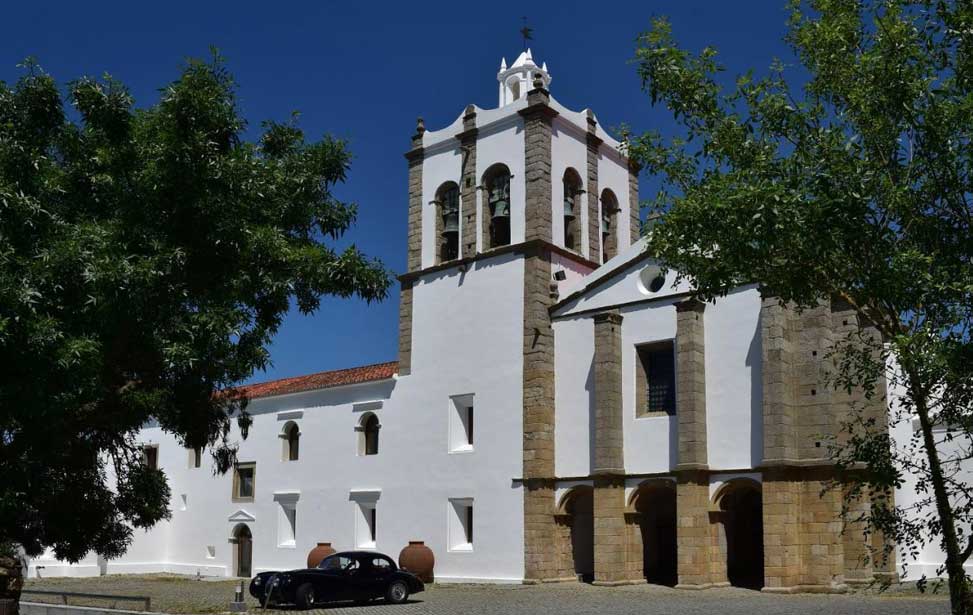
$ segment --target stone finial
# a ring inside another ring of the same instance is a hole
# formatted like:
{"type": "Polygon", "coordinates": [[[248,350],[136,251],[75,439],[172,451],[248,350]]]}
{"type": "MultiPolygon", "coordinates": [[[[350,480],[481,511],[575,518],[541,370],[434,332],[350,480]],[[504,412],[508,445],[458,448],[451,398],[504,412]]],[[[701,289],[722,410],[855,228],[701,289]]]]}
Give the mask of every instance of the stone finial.
{"type": "Polygon", "coordinates": [[[541,73],[534,73],[533,78],[532,85],[534,89],[541,89],[544,87],[543,76],[541,73]]]}
{"type": "Polygon", "coordinates": [[[426,130],[423,119],[420,115],[417,119],[416,131],[418,135],[422,135],[426,130]]]}

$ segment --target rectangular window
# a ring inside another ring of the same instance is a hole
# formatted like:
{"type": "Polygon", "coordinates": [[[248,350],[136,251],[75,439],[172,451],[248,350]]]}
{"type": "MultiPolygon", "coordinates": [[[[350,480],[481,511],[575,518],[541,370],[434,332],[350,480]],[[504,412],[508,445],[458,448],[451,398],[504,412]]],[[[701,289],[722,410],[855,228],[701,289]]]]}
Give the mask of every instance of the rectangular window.
{"type": "Polygon", "coordinates": [[[146,466],[151,469],[154,470],[158,469],[158,445],[148,445],[143,447],[143,459],[146,466]]]}
{"type": "Polygon", "coordinates": [[[255,490],[255,462],[249,462],[247,463],[238,463],[235,467],[233,485],[233,501],[253,501],[255,490]]]}
{"type": "Polygon", "coordinates": [[[637,358],[636,399],[638,416],[657,415],[676,415],[675,384],[675,363],[673,341],[663,342],[636,346],[637,358]]]}
{"type": "Polygon", "coordinates": [[[471,452],[474,448],[474,394],[465,394],[450,397],[449,422],[449,452],[471,452]]]}
{"type": "Polygon", "coordinates": [[[282,498],[277,500],[279,504],[278,521],[278,546],[284,548],[294,548],[296,545],[296,499],[284,499],[282,498]]]}
{"type": "Polygon", "coordinates": [[[189,467],[192,469],[201,467],[201,461],[202,449],[197,447],[188,449],[189,463],[189,467]]]}
{"type": "Polygon", "coordinates": [[[357,511],[355,527],[356,541],[356,547],[363,549],[375,549],[377,541],[377,507],[375,501],[359,501],[357,504],[357,511]]]}
{"type": "Polygon", "coordinates": [[[474,511],[472,498],[457,498],[449,500],[448,538],[450,551],[473,551],[474,526],[474,511]]]}

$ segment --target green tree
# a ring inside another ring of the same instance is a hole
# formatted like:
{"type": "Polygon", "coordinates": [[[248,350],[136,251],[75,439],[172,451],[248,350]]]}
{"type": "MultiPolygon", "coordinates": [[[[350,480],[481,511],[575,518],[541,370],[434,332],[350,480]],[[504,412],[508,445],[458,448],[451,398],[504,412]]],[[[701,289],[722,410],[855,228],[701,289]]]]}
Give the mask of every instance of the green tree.
{"type": "Polygon", "coordinates": [[[316,311],[324,295],[383,300],[391,279],[387,270],[352,247],[339,251],[334,245],[356,220],[356,205],[338,200],[331,190],[346,177],[351,157],[344,141],[329,137],[309,142],[293,120],[286,123],[264,122],[258,142],[244,140],[246,125],[236,105],[234,82],[218,55],[208,62],[189,61],[152,107],[136,109],[126,88],[112,78],[74,80],[64,95],[54,79],[29,62],[15,86],[0,83],[0,511],[0,544],[16,545],[32,556],[51,546],[58,558],[75,561],[92,550],[109,559],[123,554],[136,528],[146,528],[169,516],[169,490],[164,472],[148,467],[134,438],[141,426],[153,421],[189,448],[208,447],[221,474],[233,466],[236,448],[229,435],[234,420],[247,429],[246,399],[232,387],[269,363],[267,346],[293,301],[302,314],[316,311]]]}
{"type": "Polygon", "coordinates": [[[963,566],[973,550],[970,529],[973,498],[961,466],[973,446],[973,348],[970,337],[973,312],[973,185],[973,4],[966,0],[796,0],[791,3],[786,39],[800,65],[788,67],[776,60],[765,76],[725,79],[713,48],[692,54],[678,46],[665,19],[654,20],[651,30],[640,38],[635,61],[651,102],[663,104],[674,114],[681,131],[675,139],[647,133],[631,140],[631,155],[663,180],[653,207],[664,214],[650,235],[650,249],[667,265],[692,282],[703,300],[718,297],[740,284],[759,282],[767,292],[801,309],[837,297],[880,331],[884,344],[863,338],[842,340],[834,352],[833,385],[840,388],[863,387],[870,395],[883,372],[905,396],[890,412],[891,424],[916,417],[920,426],[912,440],[898,443],[862,416],[850,416],[842,437],[833,450],[840,469],[865,464],[864,474],[845,473],[853,494],[873,500],[862,520],[912,553],[931,540],[942,545],[953,613],[970,613],[970,592],[963,566]],[[882,497],[913,475],[921,501],[909,511],[882,497]]]}

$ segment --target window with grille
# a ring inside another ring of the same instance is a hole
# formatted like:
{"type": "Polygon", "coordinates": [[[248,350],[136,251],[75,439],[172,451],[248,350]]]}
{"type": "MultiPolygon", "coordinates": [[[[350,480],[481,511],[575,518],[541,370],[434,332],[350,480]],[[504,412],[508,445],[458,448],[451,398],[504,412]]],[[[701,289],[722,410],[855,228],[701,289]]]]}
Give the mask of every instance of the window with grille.
{"type": "Polygon", "coordinates": [[[637,411],[637,415],[660,414],[676,415],[674,349],[672,341],[637,346],[637,411]]]}

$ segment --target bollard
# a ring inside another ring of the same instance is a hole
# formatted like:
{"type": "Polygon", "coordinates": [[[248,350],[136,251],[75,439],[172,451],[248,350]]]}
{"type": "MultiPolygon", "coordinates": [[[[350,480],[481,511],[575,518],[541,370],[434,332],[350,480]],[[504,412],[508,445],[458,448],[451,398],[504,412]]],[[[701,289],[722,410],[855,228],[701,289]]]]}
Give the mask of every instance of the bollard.
{"type": "Polygon", "coordinates": [[[247,612],[247,606],[244,600],[244,595],[243,582],[241,581],[236,585],[234,600],[230,606],[230,611],[234,613],[243,613],[247,612]]]}

